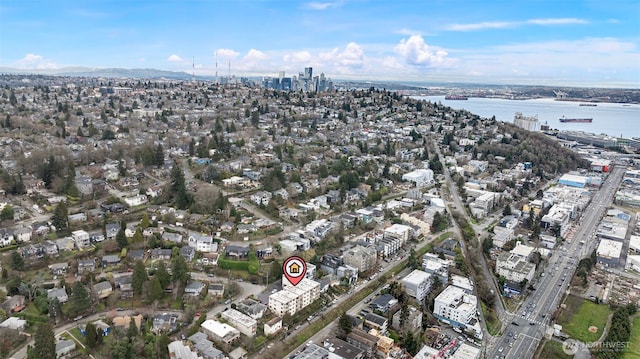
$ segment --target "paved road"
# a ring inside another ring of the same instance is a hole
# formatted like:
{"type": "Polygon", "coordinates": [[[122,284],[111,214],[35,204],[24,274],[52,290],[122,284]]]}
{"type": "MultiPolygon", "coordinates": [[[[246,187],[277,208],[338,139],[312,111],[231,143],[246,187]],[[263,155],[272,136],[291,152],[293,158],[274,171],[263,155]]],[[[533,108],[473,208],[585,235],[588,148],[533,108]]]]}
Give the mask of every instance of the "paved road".
{"type": "Polygon", "coordinates": [[[499,358],[503,356],[520,359],[533,357],[535,352],[547,329],[551,317],[558,307],[563,296],[568,290],[569,283],[581,259],[588,256],[595,248],[597,244],[595,232],[600,220],[606,212],[621,181],[624,171],[623,167],[615,167],[599,190],[594,194],[590,203],[584,211],[579,223],[580,225],[573,239],[559,248],[549,261],[544,277],[540,278],[534,285],[536,289],[524,302],[520,313],[510,314],[503,335],[487,351],[487,358],[499,358]],[[509,333],[518,337],[510,337],[509,333]]]}

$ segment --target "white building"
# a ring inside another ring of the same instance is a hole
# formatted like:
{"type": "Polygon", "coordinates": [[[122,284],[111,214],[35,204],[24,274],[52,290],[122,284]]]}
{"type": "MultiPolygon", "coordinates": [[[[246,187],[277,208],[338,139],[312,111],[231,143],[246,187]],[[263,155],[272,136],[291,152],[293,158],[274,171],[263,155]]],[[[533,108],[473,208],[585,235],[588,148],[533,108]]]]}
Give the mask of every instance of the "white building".
{"type": "Polygon", "coordinates": [[[233,327],[225,323],[222,323],[215,320],[208,319],[202,323],[201,327],[204,333],[208,335],[211,339],[221,341],[228,344],[232,342],[240,337],[240,331],[233,327]]]}
{"type": "Polygon", "coordinates": [[[130,207],[133,207],[142,205],[148,202],[148,199],[146,195],[138,194],[138,195],[130,197],[124,198],[124,202],[130,207]]]}
{"type": "Polygon", "coordinates": [[[525,278],[529,282],[531,282],[535,274],[535,265],[531,263],[525,258],[517,254],[511,253],[503,253],[497,258],[496,265],[496,270],[499,276],[503,276],[508,280],[516,282],[522,282],[525,278]]]}
{"type": "Polygon", "coordinates": [[[278,316],[283,317],[286,312],[292,315],[304,308],[320,297],[320,283],[304,278],[295,286],[291,285],[287,279],[283,276],[283,290],[277,292],[269,296],[268,308],[278,316]]]}
{"type": "Polygon", "coordinates": [[[90,244],[90,238],[88,232],[87,232],[83,230],[77,230],[72,232],[72,238],[75,244],[78,248],[84,248],[89,246],[90,244]]]}
{"type": "Polygon", "coordinates": [[[532,116],[525,116],[520,112],[516,112],[514,118],[514,125],[523,129],[530,131],[538,131],[539,127],[538,115],[532,116]]]}
{"type": "Polygon", "coordinates": [[[401,281],[406,293],[420,302],[427,296],[431,288],[432,282],[431,274],[416,269],[406,276],[401,281]]]}
{"type": "Polygon", "coordinates": [[[203,253],[211,253],[217,251],[217,243],[213,241],[213,237],[209,235],[205,235],[193,232],[190,232],[188,240],[188,245],[203,253]]]}
{"type": "Polygon", "coordinates": [[[424,253],[422,260],[422,267],[425,272],[437,277],[440,281],[440,283],[444,284],[448,282],[449,274],[449,266],[451,265],[451,261],[446,259],[440,259],[437,254],[431,253],[424,253]]]}
{"type": "Polygon", "coordinates": [[[402,178],[403,181],[412,182],[418,187],[424,186],[433,182],[433,171],[430,169],[418,169],[411,172],[409,172],[403,175],[402,178]]]}
{"type": "Polygon", "coordinates": [[[227,321],[231,325],[238,329],[242,333],[250,337],[254,336],[256,334],[257,326],[257,321],[249,316],[238,311],[231,308],[226,310],[221,313],[221,317],[227,321]]]}
{"type": "Polygon", "coordinates": [[[458,327],[466,327],[474,319],[477,309],[477,300],[476,296],[467,293],[462,289],[455,286],[449,286],[443,290],[441,294],[436,297],[434,303],[434,314],[438,319],[458,327]]]}
{"type": "Polygon", "coordinates": [[[391,237],[392,238],[398,239],[401,241],[401,245],[404,245],[410,238],[411,232],[411,228],[408,226],[400,224],[394,224],[389,227],[385,228],[384,233],[384,237],[387,238],[391,237]]]}
{"type": "Polygon", "coordinates": [[[172,342],[168,345],[169,359],[203,359],[196,352],[192,351],[190,347],[184,345],[183,341],[179,340],[172,342]]]}

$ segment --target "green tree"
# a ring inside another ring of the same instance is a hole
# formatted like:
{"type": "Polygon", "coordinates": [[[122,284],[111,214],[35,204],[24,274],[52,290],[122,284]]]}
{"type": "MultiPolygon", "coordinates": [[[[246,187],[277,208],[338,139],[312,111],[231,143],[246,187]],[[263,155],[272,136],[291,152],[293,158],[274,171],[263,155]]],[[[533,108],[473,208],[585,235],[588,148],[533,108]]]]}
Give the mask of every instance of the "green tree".
{"type": "Polygon", "coordinates": [[[34,337],[34,347],[30,351],[28,355],[29,359],[56,359],[55,343],[54,332],[52,327],[50,323],[46,322],[38,325],[34,337]]]}
{"type": "Polygon", "coordinates": [[[58,232],[62,231],[68,228],[68,210],[66,202],[62,201],[57,204],[54,210],[54,213],[52,217],[52,223],[56,230],[58,232]]]}
{"type": "Polygon", "coordinates": [[[506,204],[504,208],[502,214],[504,215],[502,216],[507,216],[512,214],[512,212],[511,208],[509,204],[506,204]]]}
{"type": "Polygon", "coordinates": [[[350,317],[345,313],[347,312],[343,312],[339,319],[339,332],[338,336],[342,339],[346,339],[346,338],[351,331],[353,326],[353,324],[350,317]]]}
{"type": "Polygon", "coordinates": [[[14,211],[13,206],[9,205],[6,205],[0,212],[0,221],[5,220],[13,220],[14,216],[14,211]]]}
{"type": "Polygon", "coordinates": [[[158,278],[160,284],[162,289],[166,288],[170,283],[171,281],[171,275],[169,274],[167,270],[164,262],[160,261],[154,275],[155,278],[158,278]]]}
{"type": "Polygon", "coordinates": [[[129,327],[127,331],[127,337],[131,340],[137,336],[138,334],[138,328],[133,317],[130,320],[129,327]]]}
{"type": "Polygon", "coordinates": [[[128,245],[128,241],[125,234],[125,230],[121,228],[117,233],[116,236],[116,241],[119,248],[120,249],[126,248],[128,245]]]}
{"type": "Polygon", "coordinates": [[[159,143],[154,151],[154,164],[159,167],[164,165],[164,153],[163,148],[161,144],[160,145],[159,143]]]}
{"type": "Polygon", "coordinates": [[[173,259],[172,264],[172,271],[173,281],[182,285],[183,287],[187,283],[190,277],[188,267],[186,261],[184,257],[179,255],[173,259]]]}
{"type": "Polygon", "coordinates": [[[150,222],[148,213],[144,212],[146,213],[143,213],[140,225],[140,227],[144,229],[149,227],[150,226],[150,222]]]}
{"type": "Polygon", "coordinates": [[[142,293],[145,282],[148,280],[146,269],[143,262],[141,260],[137,260],[134,266],[132,277],[132,289],[136,295],[141,295],[142,293]]]}
{"type": "Polygon", "coordinates": [[[411,247],[407,265],[409,268],[416,269],[420,268],[421,264],[420,259],[417,254],[415,250],[411,247]]]}
{"type": "Polygon", "coordinates": [[[89,322],[86,326],[85,332],[86,332],[85,336],[85,340],[86,344],[89,348],[95,348],[98,344],[98,335],[95,324],[89,322]]]}
{"type": "Polygon", "coordinates": [[[77,281],[72,289],[71,297],[69,300],[69,304],[68,311],[70,316],[74,317],[84,312],[91,307],[91,300],[90,295],[88,291],[80,281],[77,281]]]}
{"type": "Polygon", "coordinates": [[[17,271],[24,271],[24,260],[23,258],[17,250],[13,250],[11,254],[11,268],[17,271]]]}
{"type": "Polygon", "coordinates": [[[164,291],[160,281],[157,276],[155,276],[151,279],[149,287],[148,298],[149,302],[151,302],[162,299],[164,295],[164,291]]]}

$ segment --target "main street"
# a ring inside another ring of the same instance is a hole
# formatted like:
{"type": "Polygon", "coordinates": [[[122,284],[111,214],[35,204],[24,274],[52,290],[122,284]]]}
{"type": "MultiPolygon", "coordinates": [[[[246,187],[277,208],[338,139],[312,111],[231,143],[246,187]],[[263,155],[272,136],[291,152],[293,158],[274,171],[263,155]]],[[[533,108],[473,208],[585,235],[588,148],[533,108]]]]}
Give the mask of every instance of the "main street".
{"type": "Polygon", "coordinates": [[[580,220],[578,229],[572,240],[561,247],[550,259],[544,276],[535,284],[536,289],[524,302],[522,306],[522,313],[509,314],[503,334],[487,351],[489,358],[505,356],[509,358],[532,358],[547,329],[551,319],[567,290],[580,259],[589,256],[595,248],[597,241],[594,234],[601,218],[606,212],[621,181],[624,171],[624,167],[615,167],[598,191],[594,193],[590,204],[586,207],[580,220]]]}

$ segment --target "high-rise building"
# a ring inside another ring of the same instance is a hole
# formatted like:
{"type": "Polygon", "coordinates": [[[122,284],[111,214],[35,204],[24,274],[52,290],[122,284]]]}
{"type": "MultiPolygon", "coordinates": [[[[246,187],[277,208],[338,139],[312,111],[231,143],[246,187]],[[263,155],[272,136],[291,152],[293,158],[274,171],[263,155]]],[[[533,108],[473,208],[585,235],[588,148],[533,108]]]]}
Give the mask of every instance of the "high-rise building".
{"type": "Polygon", "coordinates": [[[313,76],[313,72],[312,67],[306,67],[304,70],[304,76],[307,80],[311,80],[313,76]]]}

